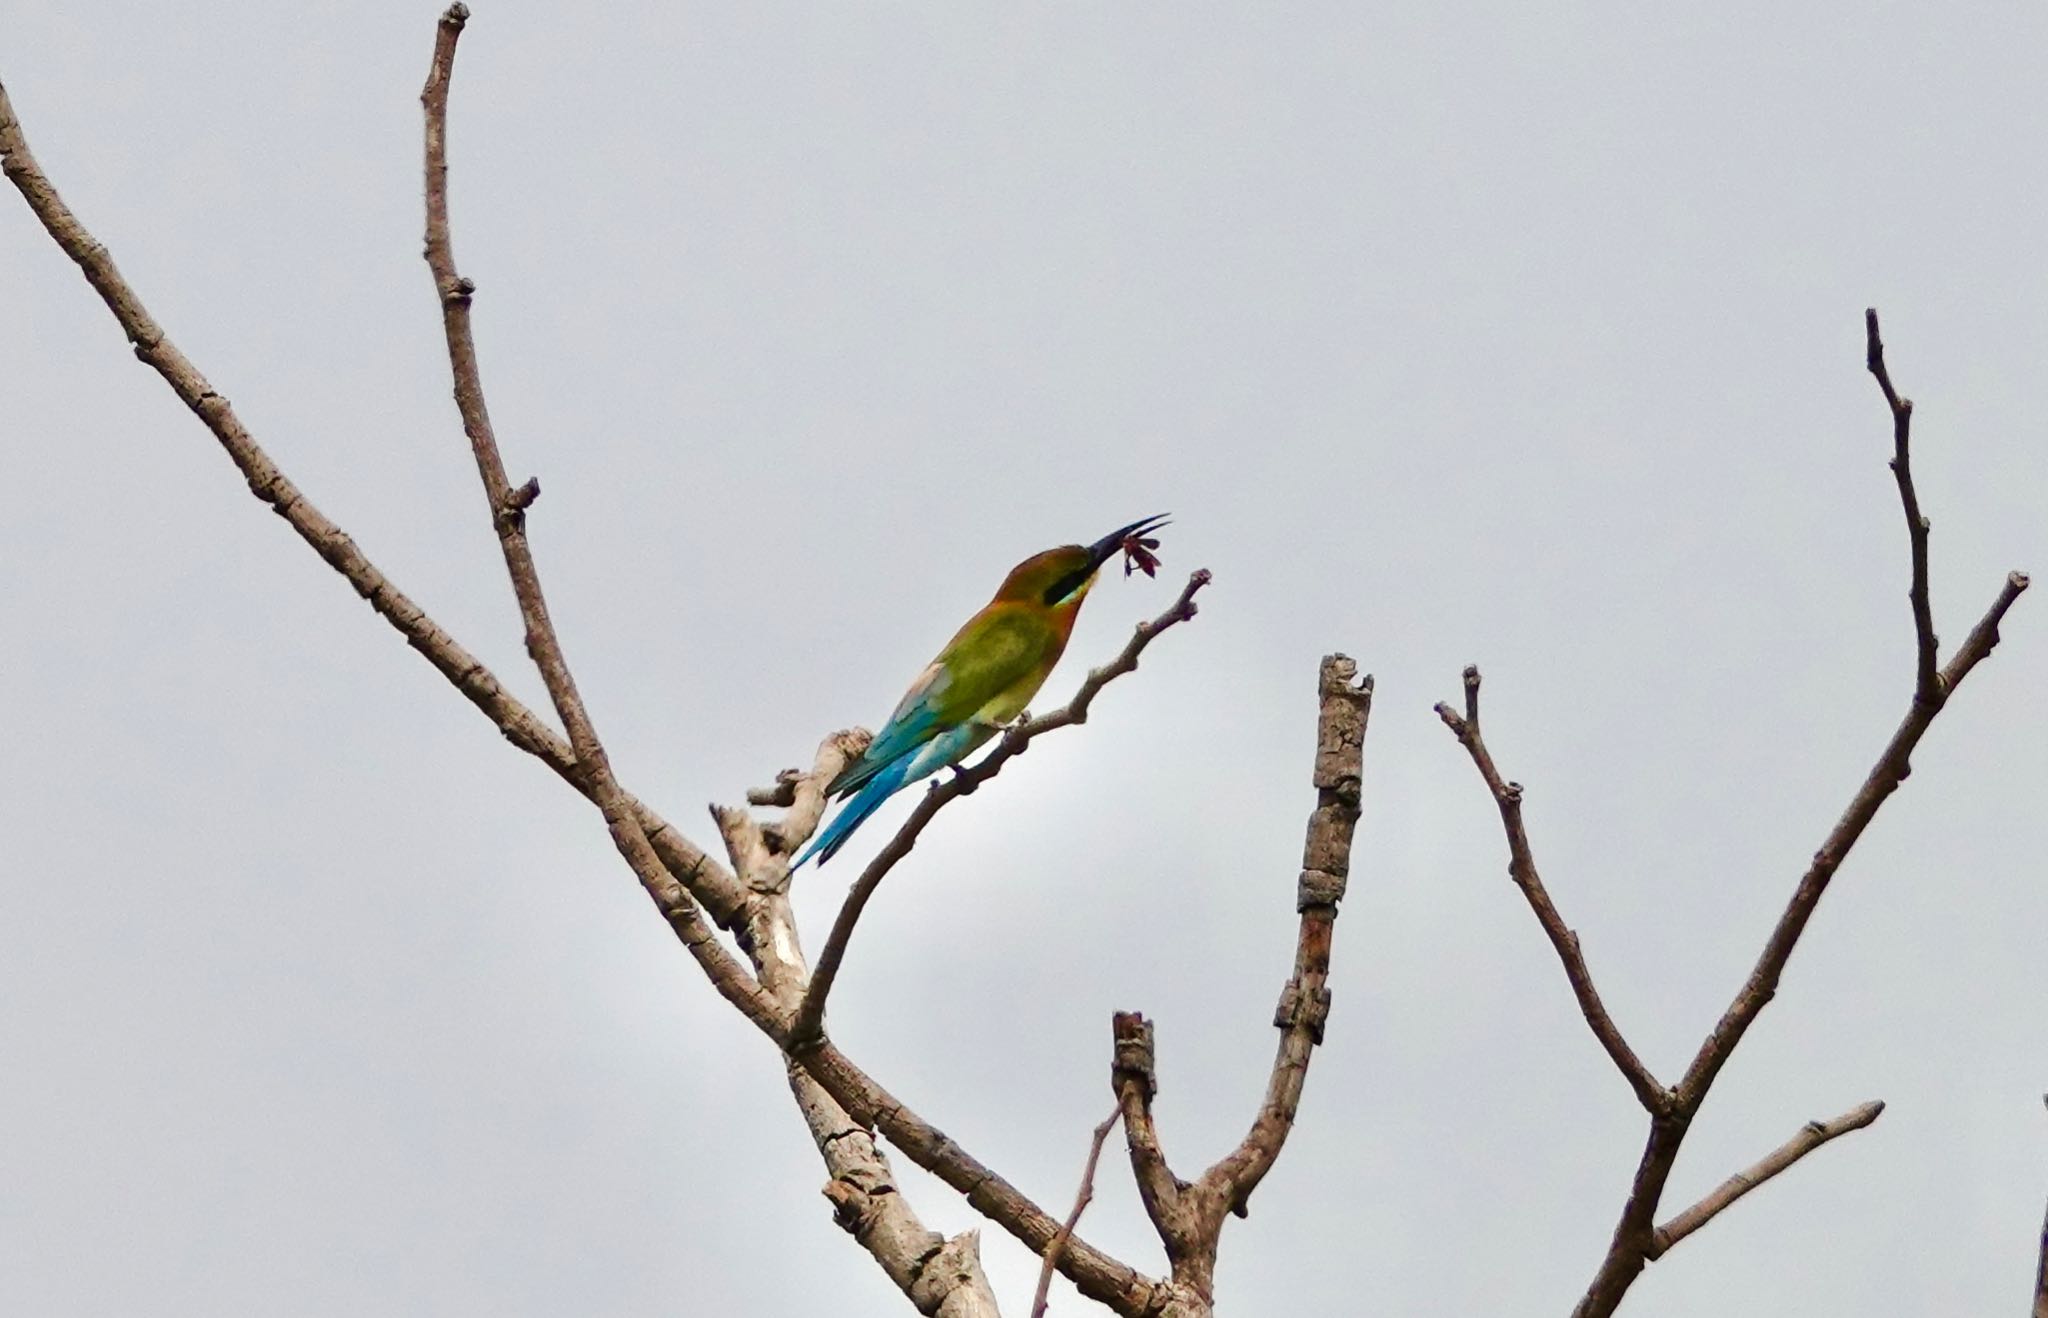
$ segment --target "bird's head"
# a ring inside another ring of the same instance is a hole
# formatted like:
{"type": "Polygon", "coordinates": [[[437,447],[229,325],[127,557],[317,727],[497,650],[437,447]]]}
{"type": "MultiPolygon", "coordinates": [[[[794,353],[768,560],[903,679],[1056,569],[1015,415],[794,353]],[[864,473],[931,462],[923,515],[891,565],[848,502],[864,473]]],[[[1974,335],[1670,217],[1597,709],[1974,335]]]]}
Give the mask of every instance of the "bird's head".
{"type": "Polygon", "coordinates": [[[1144,535],[1168,523],[1165,515],[1155,515],[1120,528],[1090,545],[1065,545],[1036,554],[1014,567],[995,596],[999,600],[1035,603],[1045,608],[1076,605],[1085,597],[1100,569],[1123,549],[1127,540],[1144,535]]]}

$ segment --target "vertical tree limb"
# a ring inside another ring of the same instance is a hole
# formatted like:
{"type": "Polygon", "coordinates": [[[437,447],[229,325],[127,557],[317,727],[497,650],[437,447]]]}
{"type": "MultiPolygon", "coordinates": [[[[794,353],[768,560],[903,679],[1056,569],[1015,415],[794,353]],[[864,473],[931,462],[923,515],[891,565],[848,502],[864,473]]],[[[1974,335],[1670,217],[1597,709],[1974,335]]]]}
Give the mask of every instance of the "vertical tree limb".
{"type": "Polygon", "coordinates": [[[1124,1126],[1128,1152],[1142,1204],[1166,1248],[1170,1260],[1185,1252],[1192,1237],[1192,1225],[1182,1211],[1181,1194],[1188,1186],[1170,1171],[1156,1131],[1151,1105],[1157,1090],[1153,1023],[1138,1012],[1118,1012],[1113,1015],[1112,1086],[1124,1126]]]}
{"type": "Polygon", "coordinates": [[[534,495],[515,492],[508,483],[484,399],[468,313],[475,285],[455,273],[447,209],[446,116],[456,46],[470,12],[459,0],[441,16],[429,74],[421,96],[425,123],[426,226],[425,253],[440,299],[456,399],[474,455],[525,627],[527,646],[565,728],[575,760],[571,771],[601,811],[615,846],[671,926],[721,994],[766,1033],[778,1034],[783,1024],[769,997],[724,948],[685,889],[660,859],[610,769],[606,753],[579,694],[548,611],[525,531],[525,510],[534,495]]]}
{"type": "Polygon", "coordinates": [[[1325,656],[1318,679],[1321,704],[1313,779],[1319,802],[1309,819],[1296,895],[1299,924],[1294,972],[1285,985],[1272,1022],[1281,1032],[1264,1102],[1240,1146],[1204,1174],[1204,1183],[1213,1178],[1234,1213],[1245,1215],[1252,1191],[1272,1167],[1292,1129],[1314,1047],[1321,1044],[1332,997],[1327,986],[1335,918],[1348,882],[1351,844],[1361,807],[1362,749],[1373,697],[1373,677],[1358,678],[1356,663],[1344,655],[1325,656]]]}

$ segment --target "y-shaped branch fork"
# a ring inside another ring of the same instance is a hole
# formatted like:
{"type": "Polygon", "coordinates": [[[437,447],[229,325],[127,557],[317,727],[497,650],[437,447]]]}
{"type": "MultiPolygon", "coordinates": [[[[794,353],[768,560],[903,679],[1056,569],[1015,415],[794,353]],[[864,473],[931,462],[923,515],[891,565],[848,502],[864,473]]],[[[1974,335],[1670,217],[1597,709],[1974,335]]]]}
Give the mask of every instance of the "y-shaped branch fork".
{"type": "Polygon", "coordinates": [[[1113,1020],[1112,1086],[1118,1098],[1131,1162],[1145,1208],[1165,1246],[1171,1267],[1169,1314],[1199,1318],[1213,1309],[1213,1278],[1222,1226],[1228,1214],[1246,1215],[1251,1193],[1272,1167],[1292,1129],[1314,1047],[1321,1042],[1332,998],[1327,986],[1335,918],[1348,881],[1351,844],[1360,811],[1362,748],[1372,701],[1372,678],[1357,679],[1357,665],[1345,655],[1330,655],[1322,661],[1319,682],[1320,712],[1313,778],[1318,800],[1309,820],[1295,903],[1300,917],[1294,969],[1283,988],[1273,1022],[1281,1032],[1264,1099],[1249,1131],[1236,1147],[1190,1184],[1170,1171],[1151,1109],[1157,1086],[1152,1022],[1138,1013],[1117,1013],[1113,1020]]]}
{"type": "Polygon", "coordinates": [[[1928,520],[1922,515],[1912,479],[1909,446],[1913,405],[1896,392],[1887,370],[1876,311],[1866,311],[1866,364],[1884,396],[1893,421],[1893,470],[1908,528],[1911,569],[1908,593],[1915,633],[1914,687],[1906,715],[1800,880],[1751,972],[1674,1087],[1663,1086],[1626,1042],[1595,990],[1576,935],[1563,921],[1538,874],[1522,817],[1523,787],[1501,776],[1480,732],[1478,668],[1465,669],[1463,714],[1442,703],[1435,710],[1469,754],[1499,809],[1510,852],[1510,873],[1554,947],[1589,1027],[1650,1117],[1650,1132],[1607,1253],[1573,1318],[1603,1318],[1612,1313],[1643,1268],[1755,1187],[1841,1134],[1867,1126],[1884,1110],[1881,1102],[1868,1102],[1829,1122],[1811,1122],[1793,1139],[1659,1227],[1655,1222],[1661,1196],[1688,1128],[1734,1048],[1775,993],[1781,974],[1829,882],[1884,801],[1910,774],[1910,756],[1950,695],[1998,642],[2000,621],[2030,582],[2024,573],[2011,572],[1997,598],[1944,667],[1939,665],[1928,586],[1928,520]]]}

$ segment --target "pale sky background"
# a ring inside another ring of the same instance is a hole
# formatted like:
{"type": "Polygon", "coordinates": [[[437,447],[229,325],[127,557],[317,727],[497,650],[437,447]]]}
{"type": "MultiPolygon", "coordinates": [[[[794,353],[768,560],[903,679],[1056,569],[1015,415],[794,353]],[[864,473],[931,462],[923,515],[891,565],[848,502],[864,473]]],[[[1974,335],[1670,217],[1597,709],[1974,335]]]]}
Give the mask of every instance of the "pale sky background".
{"type": "MultiPolygon", "coordinates": [[[[1107,1091],[1111,1010],[1156,1015],[1168,1152],[1192,1174],[1242,1134],[1263,1083],[1291,947],[1319,653],[1342,648],[1379,676],[1352,893],[1338,927],[1333,1016],[1293,1142],[1221,1255],[1223,1314],[1564,1314],[1595,1268],[1638,1154],[1643,1124],[1513,887],[1491,802],[1430,706],[1482,662],[1493,748],[1528,792],[1537,855],[1617,1017],[1654,1070],[1673,1078],[1745,974],[1800,871],[1906,706],[1912,669],[1906,550],[1880,396],[1862,369],[1862,308],[1881,307],[1898,382],[1919,404],[1917,457],[1941,636],[1958,641],[2014,567],[2048,568],[2047,10],[2038,5],[480,4],[460,54],[452,137],[456,239],[508,465],[544,481],[533,534],[568,650],[624,781],[707,843],[706,800],[734,801],[841,725],[872,721],[1017,558],[1170,509],[1162,580],[1109,578],[1093,597],[1046,708],[1200,565],[1217,574],[1199,620],[1161,640],[1141,672],[936,825],[871,906],[832,1005],[836,1034],[879,1079],[1042,1202],[1064,1209],[1107,1091]]],[[[821,1172],[768,1047],[709,990],[614,856],[595,813],[467,706],[247,492],[213,441],[150,371],[10,189],[0,197],[0,670],[0,1312],[24,1315],[904,1315],[911,1310],[830,1219],[821,1172]]],[[[0,70],[44,164],[174,336],[321,509],[529,700],[542,704],[459,429],[420,239],[419,111],[434,5],[0,1],[0,70]]],[[[1651,1267],[1624,1312],[1675,1317],[2025,1312],[2048,1185],[2047,599],[2027,597],[1833,887],[1773,1004],[1722,1077],[1676,1170],[1667,1215],[1812,1120],[1883,1097],[1883,1120],[1815,1156],[1651,1267]]],[[[1123,1162],[1107,1161],[1085,1234],[1150,1272],[1164,1267],[1123,1162]]],[[[799,893],[811,945],[901,803],[799,893]]],[[[984,1255],[1008,1312],[1024,1313],[1036,1261],[992,1227],[984,1255]]],[[[898,1158],[918,1210],[948,1232],[974,1215],[898,1158]]]]}

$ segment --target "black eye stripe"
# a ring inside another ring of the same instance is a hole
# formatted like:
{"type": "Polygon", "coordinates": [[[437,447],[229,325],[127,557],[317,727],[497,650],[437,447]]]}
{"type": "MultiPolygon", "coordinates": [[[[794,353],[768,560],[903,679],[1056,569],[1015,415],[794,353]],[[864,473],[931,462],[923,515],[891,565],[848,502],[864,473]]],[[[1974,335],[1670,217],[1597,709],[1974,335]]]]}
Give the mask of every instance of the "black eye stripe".
{"type": "Polygon", "coordinates": [[[1090,572],[1086,570],[1077,570],[1057,580],[1052,586],[1048,587],[1044,595],[1044,603],[1048,606],[1054,606],[1071,594],[1087,581],[1090,572]]]}

